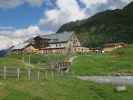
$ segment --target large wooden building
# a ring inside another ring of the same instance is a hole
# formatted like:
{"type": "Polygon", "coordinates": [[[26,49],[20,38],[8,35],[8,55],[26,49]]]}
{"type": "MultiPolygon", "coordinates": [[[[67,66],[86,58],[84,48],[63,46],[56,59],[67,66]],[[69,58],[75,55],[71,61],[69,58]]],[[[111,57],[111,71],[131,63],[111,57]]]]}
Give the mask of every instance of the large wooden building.
{"type": "Polygon", "coordinates": [[[59,33],[47,35],[42,35],[35,37],[32,44],[33,44],[35,48],[39,50],[40,53],[46,53],[44,54],[51,53],[63,53],[72,52],[76,52],[76,48],[79,47],[80,47],[80,43],[76,35],[72,32],[66,32],[62,33],[59,33]]]}

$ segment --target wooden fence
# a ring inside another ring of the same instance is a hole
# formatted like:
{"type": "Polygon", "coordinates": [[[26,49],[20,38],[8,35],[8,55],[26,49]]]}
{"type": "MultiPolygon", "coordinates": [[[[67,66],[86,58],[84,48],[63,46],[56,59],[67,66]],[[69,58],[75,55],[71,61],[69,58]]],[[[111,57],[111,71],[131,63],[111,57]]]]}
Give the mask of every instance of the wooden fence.
{"type": "Polygon", "coordinates": [[[29,80],[41,80],[48,79],[52,79],[57,75],[61,75],[65,73],[65,69],[66,70],[68,69],[70,65],[65,63],[59,63],[55,65],[53,66],[55,67],[45,68],[21,68],[17,67],[19,68],[8,67],[4,66],[6,67],[1,67],[0,70],[0,79],[5,79],[3,80],[9,79],[13,79],[20,80],[24,79],[29,80]]]}

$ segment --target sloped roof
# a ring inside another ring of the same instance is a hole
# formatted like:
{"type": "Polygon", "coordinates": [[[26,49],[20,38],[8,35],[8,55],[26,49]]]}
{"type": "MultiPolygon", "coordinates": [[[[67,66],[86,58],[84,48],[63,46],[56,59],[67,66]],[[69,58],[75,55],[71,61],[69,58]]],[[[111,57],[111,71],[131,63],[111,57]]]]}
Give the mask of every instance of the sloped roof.
{"type": "Polygon", "coordinates": [[[49,42],[49,43],[60,42],[65,42],[69,40],[73,34],[73,32],[62,32],[64,33],[59,33],[47,35],[45,35],[39,36],[42,38],[51,40],[49,42]]]}

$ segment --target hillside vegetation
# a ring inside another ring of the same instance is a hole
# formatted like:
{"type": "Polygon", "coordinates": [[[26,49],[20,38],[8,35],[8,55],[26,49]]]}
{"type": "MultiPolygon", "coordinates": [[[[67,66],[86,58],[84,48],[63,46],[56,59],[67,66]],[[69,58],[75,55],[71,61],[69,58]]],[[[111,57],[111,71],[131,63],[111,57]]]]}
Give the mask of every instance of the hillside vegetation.
{"type": "Polygon", "coordinates": [[[26,53],[22,54],[17,54],[13,53],[7,56],[3,57],[0,58],[0,67],[6,66],[9,67],[22,67],[22,68],[26,67],[24,68],[29,67],[46,67],[50,64],[55,63],[61,61],[63,61],[65,59],[66,55],[60,55],[52,54],[54,55],[50,54],[52,55],[49,54],[49,55],[33,54],[24,54],[26,53]]]}
{"type": "Polygon", "coordinates": [[[74,22],[67,23],[61,26],[59,30],[56,32],[58,33],[66,31],[73,31],[76,33],[80,40],[83,46],[92,47],[97,47],[101,46],[106,43],[111,42],[120,42],[133,43],[133,12],[132,14],[133,8],[133,2],[131,3],[122,9],[110,10],[105,11],[97,14],[87,19],[82,20],[74,22]]]}
{"type": "Polygon", "coordinates": [[[133,45],[130,45],[126,48],[121,48],[113,51],[113,52],[105,54],[97,54],[93,53],[88,55],[78,55],[78,56],[75,60],[72,66],[72,72],[77,75],[133,75],[133,62],[132,64],[133,58],[133,45]]]}

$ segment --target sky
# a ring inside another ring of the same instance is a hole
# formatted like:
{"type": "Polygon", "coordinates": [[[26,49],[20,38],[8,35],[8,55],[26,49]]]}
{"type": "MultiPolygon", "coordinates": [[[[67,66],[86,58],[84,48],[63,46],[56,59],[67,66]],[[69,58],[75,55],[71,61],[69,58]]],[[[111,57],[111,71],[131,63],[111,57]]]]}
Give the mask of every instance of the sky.
{"type": "Polygon", "coordinates": [[[15,44],[25,40],[27,38],[28,38],[41,34],[45,34],[54,33],[58,30],[60,26],[67,22],[79,20],[87,18],[97,13],[98,12],[104,11],[108,9],[120,9],[122,8],[133,0],[0,0],[0,48],[5,48],[8,46],[6,45],[15,44]]]}

